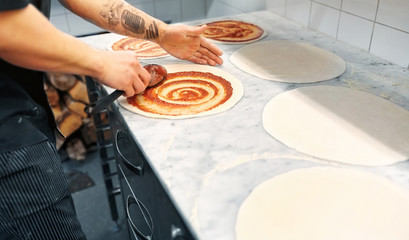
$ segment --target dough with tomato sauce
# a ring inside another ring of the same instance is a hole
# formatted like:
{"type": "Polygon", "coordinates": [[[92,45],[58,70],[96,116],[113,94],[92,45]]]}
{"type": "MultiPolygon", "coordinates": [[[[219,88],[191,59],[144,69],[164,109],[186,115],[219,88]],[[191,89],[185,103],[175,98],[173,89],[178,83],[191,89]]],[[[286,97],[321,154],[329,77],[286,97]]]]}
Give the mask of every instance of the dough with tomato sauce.
{"type": "Polygon", "coordinates": [[[142,93],[129,98],[120,97],[119,102],[121,106],[130,111],[148,117],[157,118],[178,119],[189,118],[210,115],[220,113],[228,110],[234,106],[243,96],[244,90],[241,82],[229,73],[215,67],[192,64],[176,64],[174,65],[163,65],[167,70],[168,74],[166,79],[155,87],[147,89],[142,93]]]}

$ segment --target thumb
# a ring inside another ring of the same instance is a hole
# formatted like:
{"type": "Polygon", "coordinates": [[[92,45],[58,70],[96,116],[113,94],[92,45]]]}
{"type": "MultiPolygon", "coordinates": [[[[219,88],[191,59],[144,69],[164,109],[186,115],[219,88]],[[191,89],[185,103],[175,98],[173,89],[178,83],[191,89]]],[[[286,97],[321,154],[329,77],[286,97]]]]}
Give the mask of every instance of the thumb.
{"type": "Polygon", "coordinates": [[[195,36],[199,36],[203,34],[207,28],[207,25],[200,25],[202,26],[192,27],[187,31],[187,35],[195,36]]]}

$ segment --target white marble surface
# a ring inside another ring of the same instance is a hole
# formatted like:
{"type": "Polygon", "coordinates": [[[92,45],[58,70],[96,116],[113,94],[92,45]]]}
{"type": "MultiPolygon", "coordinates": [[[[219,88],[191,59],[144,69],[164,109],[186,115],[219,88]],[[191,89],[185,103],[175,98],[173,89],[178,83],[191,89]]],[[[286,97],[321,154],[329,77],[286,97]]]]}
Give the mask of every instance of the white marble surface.
{"type": "MultiPolygon", "coordinates": [[[[262,40],[297,40],[312,44],[335,53],[347,62],[347,71],[337,79],[313,84],[291,84],[262,80],[241,71],[229,62],[228,57],[243,45],[219,45],[224,52],[224,63],[220,68],[232,74],[242,81],[245,90],[243,98],[229,111],[215,115],[197,118],[181,120],[152,119],[134,114],[124,109],[120,109],[129,127],[141,145],[156,170],[166,185],[183,214],[193,227],[200,239],[235,239],[235,219],[240,206],[251,190],[263,181],[292,169],[324,165],[337,167],[356,168],[384,176],[409,190],[409,161],[382,167],[367,167],[351,166],[330,162],[305,155],[287,147],[270,136],[263,128],[261,118],[264,106],[272,98],[281,92],[303,86],[320,85],[329,84],[363,90],[387,99],[409,110],[409,75],[408,70],[392,64],[358,49],[339,42],[329,37],[266,11],[227,17],[256,23],[268,30],[268,36],[262,40]]],[[[111,34],[105,34],[81,39],[91,45],[103,49],[115,36],[111,34]]],[[[172,64],[183,62],[172,57],[142,62],[146,63],[172,64]]],[[[187,22],[193,26],[210,20],[187,22]]]]}

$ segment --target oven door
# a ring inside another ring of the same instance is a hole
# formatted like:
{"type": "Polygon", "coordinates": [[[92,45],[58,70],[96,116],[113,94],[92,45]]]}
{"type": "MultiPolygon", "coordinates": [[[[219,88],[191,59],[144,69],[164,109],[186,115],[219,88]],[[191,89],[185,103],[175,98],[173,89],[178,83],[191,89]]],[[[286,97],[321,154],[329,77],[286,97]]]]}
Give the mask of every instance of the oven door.
{"type": "Polygon", "coordinates": [[[130,237],[131,239],[170,240],[197,239],[190,227],[180,213],[169,194],[165,186],[155,172],[150,163],[136,139],[130,131],[125,122],[116,105],[112,104],[108,109],[110,124],[114,138],[114,149],[117,162],[118,173],[125,207],[130,237]]]}

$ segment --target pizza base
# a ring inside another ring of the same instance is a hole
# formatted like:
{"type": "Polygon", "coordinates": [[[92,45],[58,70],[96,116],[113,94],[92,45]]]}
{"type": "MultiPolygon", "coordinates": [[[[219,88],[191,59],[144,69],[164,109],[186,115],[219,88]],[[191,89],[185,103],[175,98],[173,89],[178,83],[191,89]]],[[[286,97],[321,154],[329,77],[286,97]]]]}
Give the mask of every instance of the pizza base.
{"type": "Polygon", "coordinates": [[[316,168],[299,169],[288,172],[270,179],[257,186],[243,203],[239,210],[236,223],[236,240],[248,240],[252,239],[267,240],[275,239],[286,240],[302,239],[317,240],[329,240],[366,239],[377,240],[406,239],[409,235],[409,229],[406,225],[409,221],[409,191],[385,178],[361,171],[326,167],[314,167],[316,168]]]}
{"type": "MultiPolygon", "coordinates": [[[[171,55],[168,53],[156,56],[146,56],[148,55],[144,53],[144,54],[137,53],[138,59],[143,59],[147,60],[152,59],[157,59],[167,57],[171,55]]],[[[128,38],[128,37],[121,36],[121,37],[113,41],[112,41],[106,45],[106,49],[110,51],[117,51],[112,48],[114,44],[123,39],[128,38]]],[[[131,51],[130,49],[129,51],[131,51]]]]}
{"type": "Polygon", "coordinates": [[[244,89],[242,83],[236,78],[232,75],[218,68],[214,67],[201,65],[191,64],[176,64],[172,65],[164,65],[168,73],[191,71],[208,72],[221,77],[230,82],[233,89],[233,93],[231,97],[227,101],[220,105],[210,110],[202,112],[197,114],[187,115],[182,115],[176,116],[156,114],[148,112],[143,111],[136,107],[128,103],[127,98],[122,96],[118,99],[120,106],[121,106],[129,111],[148,117],[153,118],[178,119],[183,119],[204,116],[211,115],[223,112],[228,110],[234,106],[242,97],[244,93],[244,89]]]}
{"type": "Polygon", "coordinates": [[[233,45],[237,45],[248,44],[256,42],[264,38],[268,35],[267,30],[263,30],[263,33],[259,38],[251,40],[239,42],[235,42],[221,41],[216,40],[208,38],[208,40],[213,42],[217,44],[233,45]]]}
{"type": "Polygon", "coordinates": [[[382,98],[365,92],[342,87],[323,85],[319,86],[303,87],[282,93],[269,101],[263,111],[262,119],[264,128],[269,134],[289,147],[306,154],[328,160],[355,165],[374,166],[388,165],[409,159],[409,111],[382,98]]]}
{"type": "MultiPolygon", "coordinates": [[[[213,39],[209,37],[208,39],[213,42],[216,43],[234,45],[243,44],[247,44],[255,42],[260,40],[267,36],[268,34],[267,30],[264,28],[252,23],[250,23],[248,24],[254,25],[261,29],[263,32],[260,36],[254,39],[246,40],[240,40],[230,41],[226,40],[222,41],[221,40],[213,39]]],[[[232,20],[230,21],[234,21],[236,20],[232,20]]],[[[241,22],[243,21],[239,21],[237,22],[241,22]]],[[[205,24],[209,24],[211,23],[207,23],[205,24]]],[[[246,23],[245,21],[244,23],[246,23]]]]}
{"type": "Polygon", "coordinates": [[[346,69],[346,64],[344,60],[331,52],[325,50],[305,43],[280,40],[278,41],[267,41],[253,44],[243,47],[235,52],[230,57],[230,61],[237,67],[243,71],[263,79],[291,83],[307,83],[318,82],[332,79],[337,77],[344,73],[346,69]]]}

